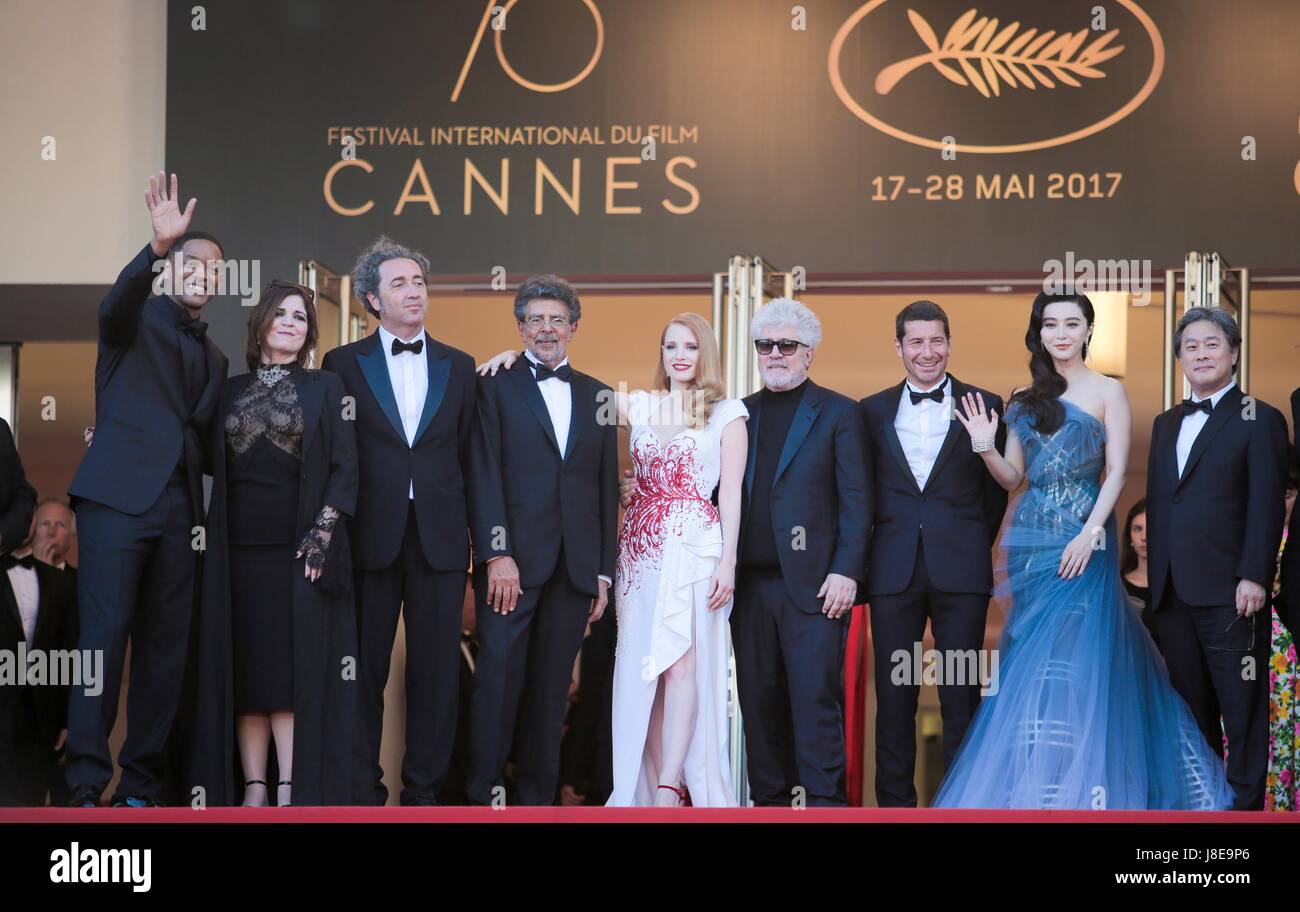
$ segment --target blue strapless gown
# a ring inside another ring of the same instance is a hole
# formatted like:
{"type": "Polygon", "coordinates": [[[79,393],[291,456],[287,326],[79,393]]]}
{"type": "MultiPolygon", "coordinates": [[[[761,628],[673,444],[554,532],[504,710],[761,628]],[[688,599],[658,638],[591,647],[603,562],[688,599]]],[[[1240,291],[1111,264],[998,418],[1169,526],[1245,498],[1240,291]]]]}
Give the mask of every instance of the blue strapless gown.
{"type": "Polygon", "coordinates": [[[1000,549],[1007,577],[995,594],[1010,597],[1011,605],[1001,641],[996,691],[984,698],[933,804],[937,807],[1068,809],[1221,809],[1232,806],[1222,762],[1201,735],[1186,704],[1173,688],[1164,662],[1125,594],[1118,568],[1118,548],[1114,516],[1107,521],[1104,550],[1094,551],[1083,574],[1068,581],[1056,575],[1063,549],[1083,528],[1096,499],[1105,462],[1105,429],[1102,422],[1078,406],[1064,401],[1065,423],[1050,436],[1034,430],[1032,417],[1013,405],[1006,417],[1024,450],[1028,488],[1018,501],[1000,549]]]}

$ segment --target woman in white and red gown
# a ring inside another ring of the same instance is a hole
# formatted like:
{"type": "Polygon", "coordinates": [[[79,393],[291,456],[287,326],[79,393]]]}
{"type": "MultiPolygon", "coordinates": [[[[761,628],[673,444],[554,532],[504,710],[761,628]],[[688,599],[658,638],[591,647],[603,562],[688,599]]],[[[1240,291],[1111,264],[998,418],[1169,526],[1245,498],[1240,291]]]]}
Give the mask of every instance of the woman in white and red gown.
{"type": "Polygon", "coordinates": [[[618,633],[613,692],[613,792],[607,804],[627,806],[736,806],[729,759],[727,640],[735,574],[742,480],[746,461],[746,408],[739,400],[723,398],[720,358],[710,325],[697,314],[682,314],[665,326],[653,390],[620,395],[620,419],[628,422],[637,486],[620,530],[616,580],[618,633]]]}

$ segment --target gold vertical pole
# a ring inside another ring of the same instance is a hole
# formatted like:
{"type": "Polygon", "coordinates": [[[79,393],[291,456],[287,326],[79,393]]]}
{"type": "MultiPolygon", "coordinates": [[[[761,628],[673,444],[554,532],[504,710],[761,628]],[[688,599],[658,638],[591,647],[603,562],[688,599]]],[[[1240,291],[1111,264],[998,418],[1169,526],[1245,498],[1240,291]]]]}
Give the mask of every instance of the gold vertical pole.
{"type": "Polygon", "coordinates": [[[716,342],[721,352],[723,344],[723,332],[722,327],[724,320],[726,273],[713,273],[712,300],[712,315],[711,320],[716,342]]]}
{"type": "Polygon", "coordinates": [[[1172,408],[1175,402],[1175,391],[1178,381],[1178,362],[1173,351],[1173,343],[1174,331],[1177,320],[1177,284],[1178,270],[1168,269],[1165,271],[1164,294],[1163,361],[1164,372],[1163,379],[1163,411],[1172,408]]]}
{"type": "Polygon", "coordinates": [[[1238,376],[1238,383],[1243,393],[1249,393],[1251,338],[1251,320],[1249,268],[1242,268],[1238,270],[1240,280],[1240,288],[1238,322],[1242,340],[1239,353],[1238,376]]]}
{"type": "Polygon", "coordinates": [[[352,298],[351,277],[346,274],[340,277],[339,306],[339,335],[340,345],[344,345],[357,340],[352,338],[351,327],[352,298]]]}

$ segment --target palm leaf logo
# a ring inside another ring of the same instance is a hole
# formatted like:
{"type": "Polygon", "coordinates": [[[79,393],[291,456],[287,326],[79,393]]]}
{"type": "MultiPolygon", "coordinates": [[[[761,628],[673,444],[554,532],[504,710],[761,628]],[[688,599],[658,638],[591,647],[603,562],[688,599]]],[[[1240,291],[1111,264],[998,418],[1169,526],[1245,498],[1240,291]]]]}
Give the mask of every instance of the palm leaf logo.
{"type": "Polygon", "coordinates": [[[1037,29],[1020,30],[1020,22],[1012,22],[999,30],[999,19],[986,17],[976,18],[977,12],[973,7],[954,22],[941,43],[927,21],[916,10],[908,9],[909,20],[929,52],[893,63],[880,71],[875,80],[875,90],[882,95],[888,94],[898,82],[912,71],[928,64],[949,80],[961,86],[973,85],[985,98],[1000,94],[1000,85],[1035,89],[1039,83],[1046,88],[1056,88],[1056,81],[1075,87],[1081,86],[1080,78],[1105,78],[1105,73],[1097,66],[1123,52],[1124,45],[1107,46],[1119,33],[1111,29],[1084,47],[1091,30],[1086,28],[1073,33],[1049,30],[1039,33],[1037,29]]]}

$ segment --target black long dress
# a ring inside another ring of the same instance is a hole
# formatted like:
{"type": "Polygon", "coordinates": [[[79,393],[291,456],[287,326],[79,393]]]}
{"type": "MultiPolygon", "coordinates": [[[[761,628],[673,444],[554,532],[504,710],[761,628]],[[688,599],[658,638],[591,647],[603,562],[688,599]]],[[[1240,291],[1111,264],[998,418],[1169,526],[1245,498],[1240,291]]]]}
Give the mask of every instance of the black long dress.
{"type": "MultiPolygon", "coordinates": [[[[294,711],[293,804],[354,804],[358,775],[353,756],[359,722],[355,660],[358,650],[347,520],[355,509],[358,476],[354,424],[345,418],[347,402],[341,380],[331,372],[288,367],[284,376],[248,374],[229,379],[223,389],[211,445],[213,488],[207,520],[201,603],[195,627],[194,689],[194,739],[190,755],[189,800],[214,805],[239,804],[243,790],[234,718],[243,712],[294,711]],[[307,579],[303,566],[322,567],[319,580],[307,579]]],[[[278,774],[271,750],[267,779],[290,778],[278,774]]]]}
{"type": "Polygon", "coordinates": [[[288,379],[297,366],[281,370],[267,369],[258,372],[258,380],[247,385],[225,417],[234,677],[235,713],[293,711],[293,585],[297,550],[312,551],[322,563],[338,512],[332,505],[324,505],[310,534],[325,542],[323,550],[315,541],[299,540],[296,533],[303,419],[295,384],[288,379]]]}

